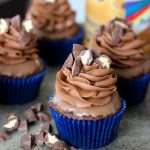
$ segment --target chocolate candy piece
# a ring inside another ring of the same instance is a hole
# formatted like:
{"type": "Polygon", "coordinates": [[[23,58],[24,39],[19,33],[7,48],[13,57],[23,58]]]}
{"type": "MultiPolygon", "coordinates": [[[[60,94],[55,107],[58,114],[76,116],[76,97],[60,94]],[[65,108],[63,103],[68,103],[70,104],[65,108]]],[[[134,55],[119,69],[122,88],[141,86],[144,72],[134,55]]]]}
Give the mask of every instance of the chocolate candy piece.
{"type": "Polygon", "coordinates": [[[3,132],[4,133],[0,133],[0,142],[4,141],[9,139],[9,135],[7,133],[3,132]]]}
{"type": "Polygon", "coordinates": [[[10,115],[9,115],[6,120],[5,125],[4,123],[3,128],[6,130],[4,131],[10,132],[15,131],[19,126],[19,120],[18,116],[14,113],[10,115]]]}
{"type": "Polygon", "coordinates": [[[13,17],[10,21],[11,24],[15,29],[20,30],[21,28],[21,19],[20,15],[17,15],[13,17]]]}
{"type": "Polygon", "coordinates": [[[19,126],[18,130],[24,132],[28,132],[28,125],[26,120],[25,119],[20,122],[20,126],[19,126]]]}
{"type": "Polygon", "coordinates": [[[21,138],[20,141],[20,143],[21,147],[25,150],[27,150],[31,149],[32,145],[32,135],[29,133],[24,134],[21,138]]]}
{"type": "Polygon", "coordinates": [[[102,25],[98,27],[96,31],[96,35],[98,36],[102,36],[104,29],[104,25],[102,25]]]}
{"type": "Polygon", "coordinates": [[[65,142],[63,141],[57,141],[56,143],[52,144],[52,150],[69,150],[69,148],[65,142]]]}
{"type": "Polygon", "coordinates": [[[44,144],[44,133],[40,132],[42,133],[36,134],[33,136],[34,140],[34,144],[38,146],[43,146],[44,144]]]}
{"type": "Polygon", "coordinates": [[[72,69],[72,76],[76,76],[80,73],[81,63],[81,58],[79,57],[77,57],[74,62],[72,69]]]}
{"type": "Polygon", "coordinates": [[[43,123],[41,126],[41,132],[47,133],[52,132],[52,125],[51,127],[50,123],[46,122],[47,123],[43,123]]]}
{"type": "Polygon", "coordinates": [[[85,50],[86,48],[84,46],[77,44],[73,44],[73,51],[72,51],[74,58],[75,58],[80,55],[81,51],[85,50]]]}
{"type": "Polygon", "coordinates": [[[31,109],[36,113],[40,112],[41,111],[43,106],[42,105],[41,103],[38,103],[34,105],[29,108],[31,109]]]}
{"type": "Polygon", "coordinates": [[[40,112],[37,114],[38,120],[45,122],[49,122],[50,120],[50,115],[48,113],[42,112],[40,112]]]}
{"type": "Polygon", "coordinates": [[[101,56],[97,58],[97,62],[99,62],[102,68],[105,69],[109,69],[112,62],[110,58],[106,55],[101,55],[101,56]]]}
{"type": "Polygon", "coordinates": [[[71,69],[71,68],[73,64],[74,59],[72,53],[71,53],[66,60],[62,68],[66,68],[71,69]]]}
{"type": "Polygon", "coordinates": [[[19,38],[20,44],[22,44],[24,46],[28,45],[31,40],[31,38],[29,34],[23,31],[19,33],[19,38]]]}
{"type": "Polygon", "coordinates": [[[27,122],[31,123],[37,121],[38,120],[36,115],[33,110],[29,109],[25,111],[25,116],[24,114],[26,121],[27,119],[27,122]]]}
{"type": "Polygon", "coordinates": [[[44,140],[45,144],[49,147],[52,148],[52,145],[59,141],[59,140],[56,136],[51,134],[52,133],[46,133],[44,140]]]}
{"type": "Polygon", "coordinates": [[[90,49],[88,50],[83,50],[80,54],[81,61],[82,65],[90,65],[92,63],[93,59],[93,55],[91,50],[90,49]]]}

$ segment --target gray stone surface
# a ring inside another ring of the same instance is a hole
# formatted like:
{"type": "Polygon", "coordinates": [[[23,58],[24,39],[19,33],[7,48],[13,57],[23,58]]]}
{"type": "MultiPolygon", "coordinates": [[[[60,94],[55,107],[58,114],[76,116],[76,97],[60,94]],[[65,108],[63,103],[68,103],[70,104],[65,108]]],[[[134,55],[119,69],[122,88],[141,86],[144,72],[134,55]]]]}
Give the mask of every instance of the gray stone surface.
{"type": "MultiPolygon", "coordinates": [[[[146,98],[144,102],[136,106],[128,108],[121,123],[119,130],[118,135],[114,142],[107,146],[107,147],[100,149],[103,150],[150,150],[150,97],[149,92],[150,94],[150,87],[149,89],[146,98]]],[[[47,111],[49,112],[47,105],[48,99],[49,96],[54,94],[54,86],[56,70],[59,68],[50,68],[42,84],[40,92],[38,97],[37,100],[31,103],[25,105],[19,106],[8,106],[0,105],[0,127],[3,123],[5,118],[9,113],[14,112],[18,113],[21,115],[23,115],[24,110],[33,104],[37,103],[39,101],[43,103],[47,111]]],[[[20,132],[16,132],[12,134],[10,140],[3,142],[0,143],[0,150],[21,150],[19,141],[20,137],[23,134],[20,132]]],[[[30,127],[30,133],[34,133],[39,131],[40,122],[35,125],[30,127]]],[[[32,149],[35,150],[46,150],[49,148],[45,147],[42,148],[36,147],[32,149]]],[[[52,118],[51,122],[54,126],[54,122],[52,118]]]]}

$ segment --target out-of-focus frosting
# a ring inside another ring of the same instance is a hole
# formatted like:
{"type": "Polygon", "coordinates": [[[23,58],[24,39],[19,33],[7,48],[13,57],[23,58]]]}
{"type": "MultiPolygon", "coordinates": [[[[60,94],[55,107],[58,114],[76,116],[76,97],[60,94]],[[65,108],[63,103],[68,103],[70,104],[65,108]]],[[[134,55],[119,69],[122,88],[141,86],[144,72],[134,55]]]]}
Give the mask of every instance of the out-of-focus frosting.
{"type": "Polygon", "coordinates": [[[43,67],[40,60],[38,55],[38,51],[36,48],[36,39],[35,35],[31,33],[27,33],[24,26],[22,26],[20,16],[16,16],[11,19],[3,19],[6,24],[7,22],[7,28],[6,25],[0,23],[1,24],[0,29],[2,31],[1,29],[6,28],[8,29],[4,31],[6,32],[0,33],[0,75],[6,76],[17,77],[24,77],[32,75],[39,72],[43,69],[43,67]]]}
{"type": "Polygon", "coordinates": [[[113,114],[119,110],[121,103],[120,105],[120,100],[118,95],[117,92],[115,84],[117,81],[117,77],[113,70],[110,67],[110,62],[109,58],[105,55],[96,54],[94,50],[87,49],[82,46],[76,44],[73,46],[73,50],[72,54],[70,54],[63,67],[57,74],[56,79],[56,96],[53,100],[54,103],[58,106],[64,110],[69,111],[73,111],[76,115],[91,115],[95,117],[101,116],[105,116],[113,114]],[[58,97],[60,98],[55,98],[58,97]]]}
{"type": "Polygon", "coordinates": [[[91,47],[102,53],[103,53],[109,56],[112,60],[113,64],[112,66],[115,70],[118,76],[124,78],[132,78],[149,73],[150,69],[148,65],[148,69],[144,68],[139,68],[142,67],[146,60],[146,58],[144,54],[143,46],[145,45],[145,42],[140,39],[132,30],[130,26],[122,20],[118,19],[115,19],[107,25],[105,26],[100,26],[100,27],[97,31],[97,33],[93,38],[91,42],[91,47]]]}
{"type": "Polygon", "coordinates": [[[37,34],[39,38],[47,38],[56,40],[57,39],[65,39],[70,38],[77,34],[78,30],[79,30],[78,27],[75,22],[75,12],[73,11],[72,10],[67,0],[57,0],[53,1],[43,0],[33,0],[33,1],[27,15],[27,18],[30,18],[32,21],[35,28],[36,34],[37,34]]]}

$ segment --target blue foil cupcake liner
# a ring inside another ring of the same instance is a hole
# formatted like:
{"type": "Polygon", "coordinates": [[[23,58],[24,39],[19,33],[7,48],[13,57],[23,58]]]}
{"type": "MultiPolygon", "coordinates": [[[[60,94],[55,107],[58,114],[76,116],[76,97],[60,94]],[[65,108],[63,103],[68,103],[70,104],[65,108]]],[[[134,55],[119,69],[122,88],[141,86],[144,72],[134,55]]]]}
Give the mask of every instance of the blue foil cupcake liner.
{"type": "MultiPolygon", "coordinates": [[[[115,138],[116,137],[120,122],[126,108],[126,103],[123,99],[122,104],[122,106],[119,112],[109,117],[101,119],[95,121],[95,120],[90,121],[86,120],[80,120],[69,118],[60,114],[60,113],[54,110],[51,106],[49,107],[53,116],[60,138],[65,141],[70,145],[80,149],[94,149],[106,146],[107,145],[112,142],[115,138]]],[[[50,101],[52,98],[51,96],[50,101]]]]}
{"type": "Polygon", "coordinates": [[[146,75],[145,75],[132,80],[128,80],[118,79],[118,81],[117,85],[119,94],[126,100],[128,106],[132,106],[137,104],[143,101],[145,97],[148,87],[150,79],[150,74],[146,75]]]}
{"type": "Polygon", "coordinates": [[[84,35],[84,31],[83,27],[80,27],[80,32],[74,37],[70,39],[62,40],[57,40],[53,41],[55,40],[42,39],[38,41],[38,48],[40,51],[40,56],[50,65],[54,65],[54,66],[58,65],[62,65],[68,56],[72,51],[72,48],[73,44],[81,44],[83,40],[84,35]]]}
{"type": "Polygon", "coordinates": [[[15,79],[7,77],[0,77],[0,103],[4,104],[19,105],[33,101],[36,97],[38,93],[40,86],[42,80],[45,74],[46,74],[47,66],[45,66],[45,69],[39,73],[33,76],[25,78],[15,78],[15,79]]]}

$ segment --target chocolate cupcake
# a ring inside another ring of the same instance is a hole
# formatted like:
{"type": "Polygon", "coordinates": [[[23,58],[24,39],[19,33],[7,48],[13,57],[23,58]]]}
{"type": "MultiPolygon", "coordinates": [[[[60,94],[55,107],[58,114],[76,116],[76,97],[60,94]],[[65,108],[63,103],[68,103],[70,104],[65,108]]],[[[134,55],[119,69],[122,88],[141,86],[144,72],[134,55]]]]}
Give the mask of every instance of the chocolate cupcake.
{"type": "Polygon", "coordinates": [[[145,56],[144,51],[143,47],[144,47],[146,43],[139,38],[134,32],[131,28],[129,24],[124,21],[120,19],[115,19],[105,26],[100,26],[98,30],[97,29],[97,33],[93,38],[91,42],[91,47],[95,49],[99,52],[103,53],[107,55],[111,58],[112,62],[112,67],[115,71],[118,77],[119,77],[118,82],[118,89],[120,93],[125,99],[129,105],[133,105],[138,103],[144,100],[150,78],[150,61],[146,55],[145,56]]]}
{"type": "Polygon", "coordinates": [[[69,54],[72,47],[72,44],[77,43],[81,43],[83,38],[84,34],[83,28],[76,24],[75,19],[75,13],[71,8],[67,0],[33,0],[27,14],[27,18],[31,19],[34,27],[34,30],[37,35],[39,39],[39,43],[40,53],[41,55],[49,64],[54,65],[62,65],[65,60],[69,54]]]}
{"type": "Polygon", "coordinates": [[[22,24],[21,21],[20,16],[16,16],[10,19],[0,19],[0,92],[0,103],[9,104],[20,104],[28,102],[32,100],[34,100],[37,95],[38,90],[43,77],[45,73],[46,67],[45,65],[39,57],[38,52],[36,48],[36,37],[33,33],[28,32],[31,28],[26,21],[26,19],[22,24]]]}
{"type": "Polygon", "coordinates": [[[56,89],[56,93],[54,97],[50,97],[49,106],[56,124],[60,137],[64,140],[70,145],[72,145],[78,148],[86,149],[90,149],[102,147],[108,144],[113,141],[116,136],[120,121],[122,117],[125,110],[126,105],[124,101],[119,97],[115,84],[117,81],[117,77],[113,70],[114,69],[110,69],[111,61],[108,56],[97,53],[93,50],[89,49],[77,44],[73,45],[73,52],[69,56],[65,62],[61,70],[57,72],[56,79],[56,83],[55,87],[56,89]]]}

